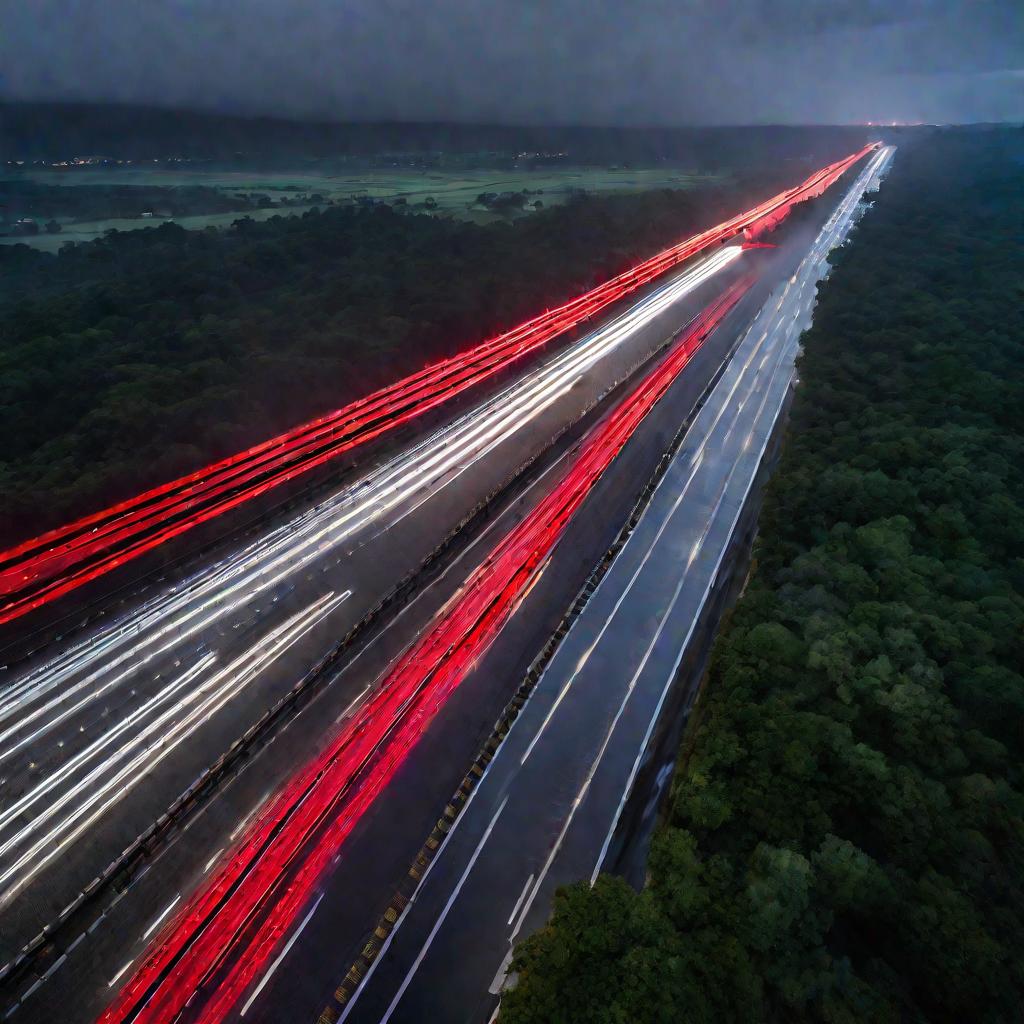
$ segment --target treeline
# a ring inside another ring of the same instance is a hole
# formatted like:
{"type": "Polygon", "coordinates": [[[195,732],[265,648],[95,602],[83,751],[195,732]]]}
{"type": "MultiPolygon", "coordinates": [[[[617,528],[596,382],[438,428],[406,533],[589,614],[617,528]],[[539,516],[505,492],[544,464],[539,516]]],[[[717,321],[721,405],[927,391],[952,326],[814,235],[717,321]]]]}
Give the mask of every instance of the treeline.
{"type": "Polygon", "coordinates": [[[731,170],[799,158],[826,163],[862,146],[872,130],[858,126],[646,127],[526,126],[444,123],[308,122],[109,104],[0,102],[0,152],[8,159],[52,161],[82,155],[151,160],[190,159],[242,162],[282,160],[293,169],[296,162],[385,156],[480,154],[482,167],[492,164],[495,153],[527,159],[567,158],[577,162],[680,162],[690,169],[731,170]]]}
{"type": "Polygon", "coordinates": [[[459,351],[595,284],[657,250],[759,198],[732,187],[576,200],[512,225],[481,226],[428,216],[401,215],[387,207],[337,208],[258,223],[243,218],[227,231],[190,232],[171,224],[64,247],[56,256],[22,246],[0,246],[0,460],[0,545],[6,545],[236,451],[375,389],[443,356],[459,351]]]}
{"type": "Polygon", "coordinates": [[[752,578],[719,639],[650,858],[648,884],[640,894],[612,876],[561,891],[551,924],[517,949],[518,985],[502,1000],[502,1024],[637,1022],[1019,1022],[1024,993],[1024,283],[1024,152],[1019,131],[948,133],[911,152],[900,152],[880,198],[837,259],[808,336],[784,455],[767,492],[752,578]]]}
{"type": "Polygon", "coordinates": [[[65,218],[78,221],[139,217],[146,212],[160,216],[180,216],[237,211],[257,208],[260,204],[257,196],[227,192],[208,186],[168,186],[97,184],[54,185],[41,183],[26,178],[0,179],[0,233],[4,233],[4,222],[11,223],[20,218],[65,218]]]}

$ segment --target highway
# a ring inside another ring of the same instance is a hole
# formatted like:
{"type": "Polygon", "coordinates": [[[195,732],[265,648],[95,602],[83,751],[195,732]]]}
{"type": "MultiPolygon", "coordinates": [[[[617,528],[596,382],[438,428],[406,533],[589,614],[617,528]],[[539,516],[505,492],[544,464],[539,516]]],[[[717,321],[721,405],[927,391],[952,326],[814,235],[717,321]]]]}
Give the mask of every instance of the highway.
{"type": "MultiPolygon", "coordinates": [[[[304,765],[380,691],[403,651],[428,632],[434,622],[465,589],[462,580],[493,543],[550,495],[554,480],[579,453],[579,444],[552,452],[519,497],[497,514],[433,585],[423,592],[368,651],[359,651],[336,678],[239,774],[216,792],[208,805],[136,877],[123,897],[116,898],[84,933],[68,933],[66,955],[51,957],[38,987],[22,988],[23,1005],[33,1015],[55,1013],[73,997],[84,1015],[73,1019],[92,1020],[138,967],[140,955],[162,926],[182,911],[189,893],[215,877],[269,804],[271,794],[286,789],[297,765],[304,765]]],[[[556,616],[599,549],[604,548],[633,499],[630,482],[647,474],[665,442],[661,428],[645,420],[640,427],[651,427],[641,450],[629,449],[612,462],[607,480],[599,480],[596,513],[591,515],[592,542],[576,534],[573,547],[561,556],[561,573],[542,572],[529,594],[556,616]],[[567,557],[578,546],[581,554],[567,557]]],[[[423,747],[436,769],[422,781],[449,789],[448,774],[462,767],[493,719],[492,703],[507,700],[507,677],[495,676],[484,690],[455,695],[473,705],[472,722],[446,720],[456,730],[443,741],[459,753],[453,759],[437,761],[434,727],[425,734],[423,747]]],[[[690,405],[723,354],[717,334],[697,351],[674,387],[683,389],[676,399],[690,405]]],[[[415,787],[400,786],[404,810],[398,814],[416,840],[428,829],[433,805],[415,787]]],[[[375,913],[351,898],[354,890],[374,901],[387,896],[387,882],[373,886],[363,865],[360,881],[340,903],[359,917],[348,930],[349,940],[358,936],[375,913]]],[[[345,843],[358,849],[378,823],[394,815],[393,786],[383,809],[372,806],[345,843]]],[[[396,861],[409,857],[404,846],[373,849],[370,864],[394,878],[396,861]]],[[[552,623],[540,618],[534,643],[541,644],[552,623]]]]}
{"type": "MultiPolygon", "coordinates": [[[[73,995],[85,1021],[121,990],[105,1020],[168,1020],[181,1010],[211,1022],[243,1012],[290,1020],[294,1006],[266,969],[303,953],[306,937],[317,934],[323,872],[338,865],[334,884],[350,884],[348,855],[380,822],[379,796],[408,781],[408,753],[430,751],[436,714],[476,702],[468,742],[484,729],[495,697],[509,696],[508,665],[491,675],[487,701],[463,686],[501,649],[507,626],[543,596],[565,602],[592,553],[584,544],[573,557],[578,565],[559,580],[569,556],[554,547],[585,505],[605,536],[628,506],[637,466],[650,465],[666,442],[665,429],[694,400],[730,343],[729,331],[711,330],[732,305],[717,306],[746,269],[757,268],[768,256],[725,245],[661,279],[643,298],[473,409],[267,532],[84,633],[6,671],[0,691],[0,916],[8,958],[148,825],[379,600],[392,584],[414,570],[465,514],[584,415],[699,309],[710,319],[691,322],[692,335],[653,368],[675,365],[664,381],[668,395],[646,422],[643,404],[614,406],[580,445],[548,453],[535,476],[443,573],[440,583],[355,672],[349,665],[316,706],[301,715],[137,876],[127,893],[113,896],[91,928],[50,958],[43,975],[19,992],[5,1012],[53,1012],[73,995]],[[586,472],[590,439],[617,422],[623,433],[586,472]],[[146,977],[190,914],[200,929],[146,977]],[[193,912],[212,885],[221,885],[207,911],[193,912]],[[189,1009],[180,1002],[201,986],[205,996],[189,1009]],[[449,634],[437,632],[461,608],[449,634]],[[295,840],[280,854],[281,835],[295,840]]],[[[401,802],[414,829],[432,812],[411,785],[401,802]]],[[[347,940],[365,925],[367,905],[354,899],[347,940]]],[[[380,858],[381,880],[392,877],[401,848],[380,858]]],[[[464,763],[461,757],[437,774],[431,793],[464,763]]],[[[814,178],[809,194],[839,173],[834,164],[814,178]]],[[[325,972],[316,971],[307,989],[319,1000],[325,972]]]]}
{"type": "Polygon", "coordinates": [[[392,583],[412,571],[473,504],[487,496],[514,467],[539,450],[668,336],[687,312],[724,286],[741,249],[723,246],[704,261],[675,274],[628,310],[462,417],[255,541],[32,666],[7,671],[0,700],[0,917],[3,921],[3,953],[9,958],[170,804],[222,750],[237,738],[373,605],[392,583]]]}
{"type": "Polygon", "coordinates": [[[754,321],[627,542],[556,653],[427,872],[424,881],[352,1000],[328,1003],[328,1018],[352,1022],[486,1021],[504,984],[513,943],[545,923],[558,885],[597,877],[658,719],[703,608],[721,570],[725,553],[793,379],[799,336],[809,326],[816,284],[827,270],[826,254],[846,237],[865,190],[874,187],[893,155],[887,148],[872,158],[842,199],[792,278],[779,288],[754,321]]]}

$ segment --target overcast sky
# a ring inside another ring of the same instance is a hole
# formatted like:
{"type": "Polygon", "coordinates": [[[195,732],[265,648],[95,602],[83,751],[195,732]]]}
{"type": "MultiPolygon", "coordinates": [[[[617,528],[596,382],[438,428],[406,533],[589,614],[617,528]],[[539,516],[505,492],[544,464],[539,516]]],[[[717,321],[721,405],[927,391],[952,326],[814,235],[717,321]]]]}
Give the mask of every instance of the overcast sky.
{"type": "Polygon", "coordinates": [[[110,100],[235,112],[368,120],[388,119],[611,124],[1024,120],[1024,0],[820,0],[304,0],[0,0],[0,98],[110,100]]]}

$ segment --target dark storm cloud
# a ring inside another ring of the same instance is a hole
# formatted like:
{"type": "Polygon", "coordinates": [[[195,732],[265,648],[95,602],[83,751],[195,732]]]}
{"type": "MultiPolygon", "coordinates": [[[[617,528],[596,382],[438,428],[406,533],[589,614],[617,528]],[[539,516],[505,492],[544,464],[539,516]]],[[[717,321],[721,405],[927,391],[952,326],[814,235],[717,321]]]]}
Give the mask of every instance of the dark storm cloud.
{"type": "Polygon", "coordinates": [[[1024,115],[1024,4],[1017,0],[948,3],[934,0],[778,0],[719,3],[672,0],[325,0],[0,0],[0,96],[15,98],[100,99],[231,111],[352,119],[439,119],[520,122],[652,123],[881,120],[928,121],[1016,119],[1024,115]]]}

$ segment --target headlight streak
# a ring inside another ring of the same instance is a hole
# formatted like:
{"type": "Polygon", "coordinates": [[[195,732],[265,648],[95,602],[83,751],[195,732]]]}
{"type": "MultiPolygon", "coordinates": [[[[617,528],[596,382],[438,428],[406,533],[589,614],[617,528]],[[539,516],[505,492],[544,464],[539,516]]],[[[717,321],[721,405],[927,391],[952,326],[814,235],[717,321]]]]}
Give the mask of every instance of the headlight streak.
{"type": "Polygon", "coordinates": [[[13,849],[21,851],[0,870],[0,907],[18,893],[36,874],[157,767],[179,744],[189,737],[266,668],[351,595],[348,591],[341,594],[326,594],[276,627],[249,649],[193,689],[187,689],[216,659],[209,653],[174,682],[87,747],[0,814],[0,836],[10,827],[22,827],[0,843],[0,856],[7,857],[13,849]],[[77,770],[84,768],[133,725],[145,720],[147,714],[159,709],[159,713],[107,757],[93,764],[81,778],[73,778],[77,770]],[[67,779],[72,785],[24,824],[25,812],[67,779]],[[66,813],[45,833],[41,829],[67,807],[66,813]],[[168,704],[183,688],[186,694],[173,704],[168,704]]]}
{"type": "MultiPolygon", "coordinates": [[[[408,685],[413,688],[413,697],[401,706],[403,721],[396,726],[386,725],[387,748],[371,766],[362,782],[352,783],[343,813],[328,806],[325,812],[336,815],[333,837],[329,832],[323,837],[282,893],[266,882],[261,892],[271,906],[261,926],[254,926],[252,909],[242,917],[240,909],[220,923],[211,924],[197,939],[197,946],[206,940],[208,951],[218,951],[207,969],[180,970],[181,959],[166,977],[169,988],[151,987],[136,1021],[160,1021],[174,1015],[174,994],[150,1015],[155,1000],[179,987],[189,992],[195,976],[210,985],[211,997],[198,1018],[205,1024],[218,1024],[228,1016],[237,1001],[250,986],[301,909],[355,818],[384,785],[444,699],[458,685],[467,665],[474,664],[488,644],[486,629],[498,630],[503,613],[496,586],[514,608],[522,598],[509,597],[510,590],[521,595],[532,585],[519,574],[528,570],[523,566],[515,570],[516,561],[503,565],[503,554],[518,559],[526,555],[539,572],[556,540],[571,498],[556,491],[534,514],[503,543],[484,567],[471,577],[458,604],[452,605],[444,622],[438,624],[427,638],[416,644],[396,666],[384,696],[408,673],[408,685]],[[217,945],[216,935],[246,944],[229,965],[217,945]],[[525,539],[531,528],[545,538],[525,539]],[[221,981],[214,983],[215,971],[226,969],[221,981]]],[[[595,451],[589,442],[563,481],[564,487],[586,475],[587,457],[595,451]]],[[[788,326],[780,351],[792,351],[796,344],[796,327],[788,326]]],[[[314,795],[307,790],[300,796],[308,814],[314,795]]],[[[635,395],[620,405],[622,411],[636,401],[635,395]]],[[[853,204],[845,204],[842,213],[852,215],[853,204]]],[[[191,947],[181,955],[192,956],[191,947]]],[[[326,770],[322,761],[317,770],[326,770]]],[[[290,868],[294,852],[287,860],[290,868]]]]}
{"type": "MultiPolygon", "coordinates": [[[[442,931],[448,911],[457,898],[463,883],[486,845],[494,822],[510,799],[514,802],[516,791],[512,789],[511,799],[507,786],[507,773],[503,774],[499,771],[497,778],[491,773],[485,773],[483,785],[485,793],[490,782],[490,789],[486,796],[478,789],[474,790],[474,797],[479,793],[484,801],[490,800],[492,808],[500,799],[499,809],[466,863],[465,858],[468,849],[464,844],[456,855],[457,862],[453,865],[449,858],[444,861],[448,865],[442,868],[437,856],[424,876],[424,881],[436,867],[441,869],[441,880],[431,887],[429,892],[417,891],[416,896],[399,917],[380,950],[375,954],[367,971],[362,975],[354,992],[346,984],[344,994],[328,1006],[323,1019],[336,1019],[340,1010],[340,1020],[344,1022],[355,1008],[360,995],[370,988],[380,1007],[387,1005],[387,1009],[378,1011],[374,1016],[375,1021],[379,1015],[382,1024],[391,1019],[393,1014],[411,983],[419,986],[419,997],[429,985],[421,976],[416,983],[412,980],[424,963],[435,937],[442,931]],[[388,955],[388,951],[406,919],[406,912],[418,920],[419,927],[431,928],[417,954],[415,944],[410,950],[408,942],[396,958],[388,955]],[[414,908],[421,897],[427,900],[427,906],[434,906],[434,911],[426,910],[427,918],[424,922],[422,903],[418,912],[414,908]],[[384,967],[384,979],[378,984],[371,981],[377,969],[384,967]],[[412,965],[403,979],[402,974],[411,959],[412,965]],[[457,875],[464,862],[465,866],[462,876],[457,875]],[[440,905],[447,895],[447,901],[440,905]],[[393,995],[390,1002],[386,1000],[393,995]],[[396,967],[399,973],[395,974],[396,967]]],[[[799,346],[799,329],[795,328],[787,310],[783,317],[773,319],[774,299],[761,310],[741,345],[748,353],[751,345],[761,349],[771,329],[772,339],[769,345],[776,353],[776,360],[773,367],[766,369],[766,359],[762,357],[750,378],[751,398],[758,392],[764,393],[754,420],[759,421],[766,412],[770,418],[767,431],[762,424],[760,449],[763,454],[763,445],[778,414],[778,404],[769,409],[765,405],[766,396],[774,390],[774,400],[778,403],[781,395],[793,379],[793,361],[799,346]],[[771,374],[767,387],[762,386],[766,374],[771,374]],[[768,321],[769,327],[761,331],[768,321]],[[779,383],[783,384],[781,390],[777,387],[779,383]]],[[[682,484],[683,490],[669,497],[677,501],[664,513],[664,494],[659,510],[650,517],[647,530],[634,532],[619,557],[626,559],[625,565],[631,568],[636,567],[636,558],[641,557],[641,564],[652,559],[665,558],[667,552],[673,561],[677,560],[681,552],[687,549],[692,538],[679,533],[679,529],[683,529],[684,534],[689,531],[672,521],[689,481],[693,479],[692,474],[682,484]],[[658,537],[665,529],[672,529],[666,551],[659,551],[650,538],[649,528],[655,520],[659,520],[658,537]],[[633,552],[631,558],[626,552],[633,552]]],[[[610,822],[604,843],[597,858],[591,880],[592,885],[600,869],[612,840],[623,807],[629,794],[641,761],[648,749],[647,744],[657,723],[669,689],[685,652],[689,633],[684,640],[681,635],[676,645],[677,655],[676,663],[659,679],[649,680],[646,686],[646,698],[658,697],[658,688],[661,687],[660,696],[648,722],[646,735],[635,745],[636,757],[628,779],[622,788],[620,801],[610,822]]],[[[629,691],[633,688],[631,683],[611,726],[607,731],[605,743],[601,744],[596,758],[583,782],[583,786],[569,805],[562,805],[562,812],[574,816],[577,810],[588,798],[587,791],[594,773],[615,727],[614,722],[619,720],[630,702],[629,691]]],[[[516,930],[522,927],[524,917],[523,906],[534,901],[540,888],[536,884],[537,874],[532,871],[527,879],[508,919],[509,926],[518,918],[516,930]]],[[[745,481],[747,487],[742,496],[736,495],[740,500],[730,500],[728,511],[722,510],[723,525],[726,525],[726,535],[731,536],[741,508],[752,483],[752,476],[745,481]]],[[[476,815],[472,823],[461,824],[466,820],[464,809],[438,852],[443,856],[456,830],[462,827],[479,830],[487,820],[489,811],[476,815]]],[[[722,555],[722,551],[717,549],[708,555],[709,561],[702,571],[703,577],[702,582],[708,585],[700,601],[704,603],[720,566],[721,558],[715,559],[715,555],[722,555]]],[[[543,844],[544,848],[540,852],[540,859],[549,854],[549,862],[540,870],[542,886],[543,878],[551,864],[551,859],[558,856],[558,849],[568,829],[564,827],[553,847],[549,835],[549,841],[543,844]]],[[[694,426],[695,433],[703,439],[708,439],[719,423],[720,416],[715,416],[709,428],[705,426],[710,411],[705,405],[705,413],[698,416],[694,426]]],[[[734,358],[726,372],[735,378],[736,374],[746,374],[756,358],[746,354],[741,363],[734,358]]],[[[714,461],[719,466],[724,466],[731,478],[734,474],[736,461],[727,448],[718,450],[718,456],[714,461]]],[[[813,284],[809,287],[805,277],[793,298],[809,309],[813,303],[813,295],[807,295],[808,291],[814,292],[813,284]]],[[[722,398],[721,389],[716,389],[715,395],[709,401],[718,407],[718,411],[731,407],[734,401],[735,388],[722,398]]],[[[835,226],[830,223],[823,229],[829,243],[840,243],[848,223],[835,226]],[[838,233],[828,235],[833,229],[838,233]]],[[[807,269],[809,264],[818,264],[813,269],[818,273],[822,268],[818,258],[826,253],[829,245],[825,244],[819,249],[818,245],[801,266],[801,272],[807,269]]],[[[632,724],[627,727],[631,733],[639,725],[638,716],[647,722],[647,711],[641,708],[632,707],[626,715],[626,721],[632,720],[632,724]]],[[[505,977],[510,955],[501,962],[490,989],[492,993],[498,992],[505,977]]],[[[620,594],[609,616],[614,617],[639,575],[635,571],[625,589],[620,594]]],[[[509,862],[507,853],[495,853],[492,849],[490,862],[485,870],[494,871],[496,863],[505,867],[509,862]]],[[[520,813],[531,808],[535,788],[526,787],[526,797],[519,793],[520,813]]],[[[706,483],[702,486],[697,508],[705,509],[708,496],[717,489],[714,484],[710,486],[706,483]]],[[[680,464],[685,467],[688,461],[692,467],[694,461],[693,450],[687,446],[682,449],[679,456],[680,464]]],[[[657,642],[668,613],[660,616],[661,622],[642,660],[647,661],[647,655],[657,642]]],[[[730,416],[724,425],[726,438],[736,433],[735,417],[730,416]]],[[[590,636],[597,624],[592,615],[584,628],[590,636]]],[[[611,657],[614,661],[618,653],[614,643],[605,652],[605,658],[611,657]]],[[[689,613],[682,621],[683,631],[694,622],[693,615],[689,613]]],[[[563,657],[561,663],[561,672],[574,671],[570,663],[563,657]]],[[[521,855],[530,858],[530,864],[534,863],[538,851],[534,850],[532,854],[526,851],[521,855]]],[[[457,987],[468,975],[463,971],[461,977],[453,977],[457,987]]],[[[676,490],[679,482],[678,469],[673,479],[672,490],[676,490]]],[[[506,847],[510,838],[507,834],[499,843],[501,849],[506,847]]],[[[546,892],[541,893],[546,902],[550,897],[551,886],[549,882],[546,892]]],[[[860,177],[852,189],[859,190],[864,180],[860,177]]],[[[617,756],[621,757],[624,753],[621,738],[617,756]]],[[[715,503],[722,509],[723,491],[715,503]]],[[[446,938],[447,942],[452,942],[452,931],[449,927],[446,938]]],[[[272,1006],[282,1006],[279,994],[272,1006]]],[[[601,679],[595,676],[590,683],[600,685],[601,679]]],[[[602,601],[595,607],[607,609],[606,601],[602,601]]],[[[592,795],[590,801],[590,814],[595,811],[592,795]]],[[[573,856],[579,857],[580,848],[577,844],[573,856]]],[[[549,749],[548,754],[557,757],[558,751],[549,749]]],[[[409,1018],[410,1010],[406,1003],[405,1018],[409,1018]]],[[[676,594],[669,603],[669,608],[674,607],[676,594]]],[[[587,828],[593,828],[594,822],[589,818],[587,828]]],[[[507,933],[502,932],[492,937],[503,938],[507,933]]],[[[618,581],[624,577],[621,564],[618,581]]],[[[849,203],[846,208],[851,211],[856,204],[849,203]]],[[[569,729],[573,727],[572,722],[567,719],[569,729]]],[[[576,868],[572,868],[572,874],[579,874],[576,868]]],[[[600,734],[592,738],[599,742],[600,734]]],[[[612,584],[613,589],[618,589],[618,584],[612,584]]],[[[659,603],[659,608],[665,608],[664,603],[659,603]]],[[[512,845],[515,846],[515,838],[511,837],[512,845]]],[[[754,402],[748,400],[747,405],[752,406],[754,402]]],[[[455,925],[456,935],[460,926],[455,925]]],[[[543,780],[539,781],[543,792],[543,780]]],[[[477,937],[485,937],[481,931],[477,937]]],[[[580,670],[578,661],[575,671],[580,670]]],[[[676,624],[681,623],[677,615],[676,624]]],[[[694,545],[699,548],[701,541],[694,545]]],[[[564,875],[565,864],[561,867],[564,875]]],[[[436,948],[432,955],[436,958],[436,948]]],[[[454,973],[459,976],[459,968],[454,973]]],[[[579,661],[585,660],[586,654],[579,661]]],[[[487,861],[486,852],[483,859],[487,861]]],[[[524,871],[530,869],[528,864],[524,871]]],[[[681,590],[681,582],[677,589],[681,590]]],[[[471,917],[473,912],[467,911],[471,917]]]]}
{"type": "MultiPolygon", "coordinates": [[[[15,681],[0,698],[0,723],[15,718],[15,723],[0,732],[0,763],[26,749],[25,725],[39,722],[30,739],[35,740],[131,678],[156,658],[247,606],[346,541],[365,526],[378,522],[382,532],[411,512],[407,503],[428,501],[430,485],[441,480],[446,486],[566,393],[579,377],[682,294],[673,292],[680,282],[706,269],[721,253],[730,261],[740,254],[723,248],[704,263],[659,290],[618,319],[491,400],[383,466],[371,476],[204,570],[49,663],[15,681]],[[57,690],[61,692],[42,708],[25,711],[57,690]],[[68,714],[67,695],[81,696],[68,714]],[[451,449],[454,457],[445,459],[439,449],[451,449]],[[38,722],[47,715],[59,716],[53,721],[38,722]],[[76,678],[83,671],[89,673],[87,680],[76,678]],[[625,334],[613,341],[617,329],[625,334]]],[[[211,653],[165,684],[165,689],[147,699],[145,712],[131,711],[128,717],[88,746],[96,759],[113,745],[127,739],[139,750],[143,740],[128,735],[134,725],[143,731],[145,714],[165,712],[172,700],[180,700],[166,719],[174,725],[204,690],[179,698],[183,689],[212,667],[216,658],[211,653]]],[[[389,747],[392,754],[376,760],[380,743],[393,738],[390,732],[367,755],[392,773],[408,751],[389,747]]],[[[40,784],[49,786],[22,807],[29,809],[71,775],[63,766],[40,784]]],[[[418,694],[411,694],[395,712],[401,722],[431,707],[417,702],[418,694]]],[[[516,601],[508,606],[506,618],[535,583],[547,560],[538,562],[516,601]]],[[[0,810],[0,858],[14,846],[2,837],[5,824],[14,817],[0,810]]],[[[107,808],[101,807],[58,847],[61,851],[107,808]]],[[[116,748],[102,765],[112,771],[130,752],[116,748]]],[[[238,692],[236,688],[220,704],[204,703],[206,721],[238,692]]],[[[272,951],[278,939],[265,936],[254,952],[272,951]]],[[[373,697],[345,727],[367,721],[362,712],[375,705],[373,697]]],[[[0,893],[0,905],[25,884],[15,879],[12,889],[0,893]]],[[[344,820],[353,823],[361,812],[356,801],[344,820]]],[[[292,905],[285,902],[273,911],[283,921],[292,905]]],[[[215,676],[219,681],[231,667],[242,671],[241,657],[215,676]]],[[[480,648],[464,666],[464,673],[482,652],[480,648]]],[[[278,634],[274,629],[260,643],[271,643],[278,634]]],[[[461,602],[464,589],[451,601],[452,608],[461,602]]],[[[813,177],[835,173],[837,164],[813,177]]],[[[80,759],[73,764],[76,772],[87,762],[80,759]]],[[[201,657],[190,648],[182,657],[201,657]]],[[[3,618],[3,600],[0,586],[0,622],[3,618]]],[[[786,203],[797,202],[792,189],[786,203]]],[[[871,163],[874,167],[883,156],[880,152],[871,163]]],[[[85,817],[92,808],[88,806],[78,814],[85,817]]],[[[856,153],[841,170],[862,155],[856,153]]],[[[0,885],[6,884],[8,874],[2,874],[0,885]]],[[[223,859],[230,862],[234,856],[230,851],[223,859]]]]}
{"type": "MultiPolygon", "coordinates": [[[[337,792],[320,797],[324,815],[334,814],[334,822],[282,892],[265,874],[255,888],[271,907],[261,925],[254,925],[254,909],[237,908],[219,921],[219,909],[205,904],[212,917],[204,918],[201,895],[191,921],[201,929],[195,937],[171,952],[179,936],[170,931],[133,980],[103,1021],[162,1021],[172,1018],[181,992],[194,992],[193,981],[201,980],[212,994],[199,1019],[206,1024],[218,1024],[228,1016],[238,1000],[250,986],[297,915],[356,818],[390,778],[447,695],[460,683],[459,669],[474,663],[487,646],[487,628],[497,630],[506,612],[483,580],[498,579],[511,608],[522,598],[507,597],[511,588],[521,594],[532,584],[521,575],[529,566],[502,566],[501,551],[509,552],[509,539],[468,582],[457,603],[451,605],[445,618],[397,664],[388,686],[373,699],[359,719],[370,724],[373,710],[383,713],[383,700],[400,701],[396,684],[407,670],[411,695],[397,708],[402,717],[396,726],[389,721],[379,724],[388,746],[371,761],[370,754],[358,761],[357,736],[351,737],[353,772],[366,772],[360,782],[353,773],[337,792]],[[246,943],[229,965],[222,946],[224,941],[246,943]],[[200,963],[183,967],[184,960],[196,956],[200,963]],[[331,801],[345,799],[344,812],[331,801]],[[215,973],[226,971],[214,986],[215,973]]],[[[559,514],[544,501],[530,520],[550,531],[546,543],[548,553],[557,539],[559,514]]],[[[314,794],[297,782],[295,791],[284,795],[277,808],[298,797],[306,814],[303,824],[312,830],[323,821],[310,818],[314,794]]],[[[543,541],[526,553],[536,572],[547,560],[543,541]]],[[[276,821],[273,809],[254,830],[253,839],[276,821]]],[[[592,449],[588,445],[566,479],[575,478],[592,449]]],[[[278,854],[291,870],[298,845],[278,854]]],[[[784,350],[796,344],[796,323],[787,328],[784,350]]],[[[318,785],[330,767],[321,761],[315,767],[318,785]]],[[[235,874],[236,894],[246,885],[247,879],[235,874]]],[[[853,205],[843,204],[843,214],[852,213],[853,205]]]]}
{"type": "MultiPolygon", "coordinates": [[[[668,283],[633,308],[481,406],[392,461],[369,479],[276,529],[232,558],[227,558],[100,633],[93,644],[81,644],[9,687],[0,703],[0,763],[22,756],[53,730],[132,681],[158,658],[183,648],[195,636],[240,611],[367,525],[378,520],[450,473],[455,478],[551,405],[590,369],[666,309],[739,257],[740,247],[726,247],[668,283]]],[[[188,693],[213,660],[209,655],[183,677],[173,676],[135,710],[80,752],[68,751],[68,759],[0,815],[0,907],[6,904],[107,813],[115,801],[166,758],[270,663],[269,657],[246,664],[239,658],[188,693]]]]}

